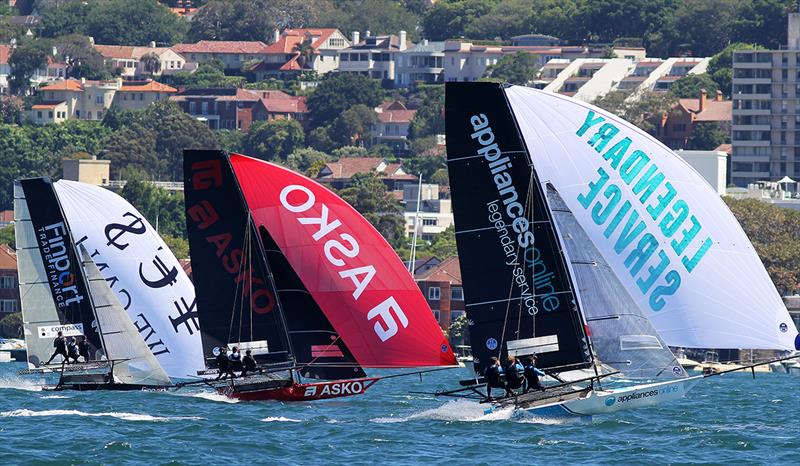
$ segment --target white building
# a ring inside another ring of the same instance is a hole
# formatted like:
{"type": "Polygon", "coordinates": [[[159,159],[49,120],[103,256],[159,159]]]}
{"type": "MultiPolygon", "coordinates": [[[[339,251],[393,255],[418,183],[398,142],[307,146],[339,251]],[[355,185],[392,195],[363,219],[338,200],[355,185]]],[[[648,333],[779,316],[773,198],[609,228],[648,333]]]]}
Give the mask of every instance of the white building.
{"type": "Polygon", "coordinates": [[[727,187],[727,165],[728,157],[727,153],[721,151],[697,150],[679,150],[674,152],[688,163],[693,168],[716,190],[719,195],[725,195],[727,187]]]}
{"type": "Polygon", "coordinates": [[[418,82],[429,84],[439,84],[444,82],[444,54],[445,42],[430,42],[426,39],[404,51],[396,53],[396,66],[395,87],[407,87],[418,82]]]}
{"type": "Polygon", "coordinates": [[[419,215],[417,217],[418,184],[414,183],[403,186],[403,203],[405,207],[404,215],[406,227],[406,233],[409,237],[413,236],[415,224],[417,225],[418,240],[430,241],[454,223],[450,198],[442,198],[438,184],[421,184],[421,191],[419,215]]]}
{"type": "Polygon", "coordinates": [[[407,40],[406,31],[400,31],[398,35],[377,36],[371,35],[370,31],[366,31],[364,40],[360,40],[360,33],[356,31],[352,36],[352,46],[344,49],[339,50],[339,72],[351,73],[364,75],[376,79],[394,82],[396,75],[396,57],[398,52],[402,52],[414,45],[407,40]]]}
{"type": "Polygon", "coordinates": [[[186,61],[184,57],[167,47],[156,47],[154,42],[150,42],[149,47],[108,45],[94,45],[95,50],[103,56],[105,63],[113,68],[120,70],[120,76],[127,78],[147,75],[152,76],[159,76],[184,71],[186,61]],[[147,59],[142,59],[149,55],[153,55],[157,60],[153,69],[147,69],[147,59]]]}
{"type": "Polygon", "coordinates": [[[339,51],[352,45],[338,29],[332,28],[305,29],[287,29],[280,33],[276,30],[273,35],[273,42],[262,50],[263,60],[253,66],[248,70],[256,74],[257,79],[261,80],[269,76],[285,77],[307,70],[313,71],[321,75],[337,70],[339,66],[339,51]],[[301,56],[298,50],[306,44],[311,48],[307,56],[301,56]]]}

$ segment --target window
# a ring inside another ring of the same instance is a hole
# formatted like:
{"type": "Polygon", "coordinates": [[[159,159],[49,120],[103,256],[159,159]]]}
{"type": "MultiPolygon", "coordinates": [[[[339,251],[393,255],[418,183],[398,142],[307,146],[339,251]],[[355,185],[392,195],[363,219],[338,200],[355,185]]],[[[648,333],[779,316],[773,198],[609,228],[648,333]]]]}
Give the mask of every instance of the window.
{"type": "Polygon", "coordinates": [[[441,292],[440,287],[429,287],[428,290],[428,298],[431,300],[440,300],[440,296],[441,292]]]}
{"type": "Polygon", "coordinates": [[[438,223],[436,218],[423,218],[422,223],[423,226],[436,226],[437,224],[438,223]]]}
{"type": "Polygon", "coordinates": [[[103,94],[102,94],[95,96],[95,100],[96,104],[101,105],[103,105],[104,101],[104,97],[103,94]]]}
{"type": "Polygon", "coordinates": [[[87,113],[87,119],[91,120],[92,118],[92,112],[90,111],[88,112],[87,113]]]}
{"type": "Polygon", "coordinates": [[[450,312],[450,319],[451,323],[455,321],[461,317],[465,315],[465,311],[461,310],[454,310],[450,312]]]}
{"type": "Polygon", "coordinates": [[[196,102],[192,101],[190,101],[189,104],[189,113],[194,114],[196,111],[196,102]]]}
{"type": "Polygon", "coordinates": [[[432,312],[436,321],[439,322],[440,320],[440,311],[438,310],[432,310],[432,312]]]}
{"type": "Polygon", "coordinates": [[[41,111],[37,111],[37,118],[40,119],[41,119],[43,115],[41,111]]]}
{"type": "Polygon", "coordinates": [[[16,300],[10,300],[4,299],[0,301],[0,312],[7,313],[16,312],[17,310],[16,300]]]}
{"type": "Polygon", "coordinates": [[[201,105],[202,110],[201,113],[205,115],[206,114],[208,114],[208,102],[202,102],[201,105]]]}
{"type": "Polygon", "coordinates": [[[123,101],[127,101],[128,100],[127,98],[127,94],[123,93],[123,101]]]}
{"type": "Polygon", "coordinates": [[[144,93],[139,93],[139,100],[142,101],[144,100],[144,93]]]}
{"type": "Polygon", "coordinates": [[[455,286],[451,288],[451,300],[454,301],[463,301],[464,299],[463,293],[463,289],[464,288],[455,286]]]}
{"type": "Polygon", "coordinates": [[[5,289],[10,289],[15,287],[15,280],[13,276],[0,276],[0,288],[5,289]]]}
{"type": "Polygon", "coordinates": [[[76,116],[76,118],[80,118],[80,110],[76,110],[75,112],[76,116]]]}

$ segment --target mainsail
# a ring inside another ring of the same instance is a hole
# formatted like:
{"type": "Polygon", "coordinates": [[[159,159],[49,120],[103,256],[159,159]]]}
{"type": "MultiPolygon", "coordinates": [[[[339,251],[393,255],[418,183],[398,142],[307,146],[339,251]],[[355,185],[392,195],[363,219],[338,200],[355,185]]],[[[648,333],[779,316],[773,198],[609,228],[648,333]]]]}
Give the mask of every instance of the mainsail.
{"type": "Polygon", "coordinates": [[[17,245],[19,280],[25,338],[28,346],[28,366],[37,367],[48,360],[53,351],[53,340],[61,330],[66,337],[85,335],[89,343],[92,359],[99,359],[102,354],[101,338],[95,328],[91,302],[67,223],[49,178],[36,178],[14,182],[15,233],[17,245]]]}
{"type": "Polygon", "coordinates": [[[291,358],[299,365],[304,376],[316,378],[338,379],[365,375],[328,320],[299,280],[264,227],[255,228],[226,153],[219,151],[185,151],[184,162],[187,223],[193,268],[193,276],[197,290],[199,319],[202,332],[204,353],[207,358],[213,357],[215,348],[222,345],[261,342],[269,356],[254,351],[255,358],[265,362],[291,358]]]}
{"type": "MultiPolygon", "coordinates": [[[[553,184],[583,229],[659,333],[669,345],[687,347],[788,349],[800,349],[800,337],[779,295],[746,235],[721,198],[695,170],[668,148],[640,129],[608,112],[565,96],[511,85],[497,101],[508,101],[539,177],[553,184]]],[[[474,92],[479,84],[469,87],[474,92]]]]}
{"type": "Polygon", "coordinates": [[[456,365],[455,357],[419,289],[391,247],[369,222],[344,201],[322,185],[292,171],[270,163],[232,153],[230,161],[253,219],[258,227],[264,227],[308,292],[331,323],[357,361],[364,367],[407,367],[456,365]]]}
{"type": "Polygon", "coordinates": [[[116,295],[111,289],[85,247],[81,244],[80,248],[89,291],[100,331],[103,338],[104,348],[107,358],[113,361],[113,369],[112,373],[115,383],[157,386],[171,385],[169,378],[122,306],[116,295]]]}
{"type": "Polygon", "coordinates": [[[538,366],[547,369],[568,370],[590,367],[592,359],[575,293],[547,203],[529,159],[501,87],[492,83],[448,83],[446,89],[447,156],[459,253],[472,348],[478,371],[493,356],[503,358],[509,354],[519,356],[538,355],[538,366]]]}
{"type": "Polygon", "coordinates": [[[194,287],[176,258],[156,231],[136,208],[116,194],[102,187],[66,180],[61,180],[54,183],[56,193],[76,243],[86,246],[97,266],[153,353],[167,372],[174,377],[185,377],[204,367],[201,355],[194,287]]]}
{"type": "Polygon", "coordinates": [[[648,379],[686,377],[686,373],[648,320],[576,220],[574,216],[552,185],[546,187],[548,202],[574,276],[583,315],[589,328],[592,347],[600,361],[623,373],[626,377],[648,379]]]}

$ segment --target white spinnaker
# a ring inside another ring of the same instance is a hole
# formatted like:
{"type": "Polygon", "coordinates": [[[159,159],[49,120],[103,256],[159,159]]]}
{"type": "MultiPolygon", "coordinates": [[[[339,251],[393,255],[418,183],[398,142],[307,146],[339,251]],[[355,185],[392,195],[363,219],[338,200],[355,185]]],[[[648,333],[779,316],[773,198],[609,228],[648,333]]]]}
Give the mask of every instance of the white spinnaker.
{"type": "MultiPolygon", "coordinates": [[[[22,187],[15,181],[14,186],[14,219],[17,256],[18,280],[21,302],[24,334],[26,342],[29,368],[34,368],[47,361],[54,350],[53,346],[54,334],[50,330],[58,331],[62,326],[52,297],[41,255],[39,251],[37,240],[22,187]]],[[[63,361],[59,355],[53,362],[58,363],[63,361]]]]}
{"type": "Polygon", "coordinates": [[[185,377],[204,369],[199,331],[197,325],[194,287],[171,251],[147,220],[129,203],[111,191],[100,187],[72,181],[62,180],[55,183],[55,189],[76,243],[85,245],[103,275],[162,366],[171,377],[185,377]]]}
{"type": "Polygon", "coordinates": [[[126,312],[91,258],[84,245],[80,245],[81,256],[89,290],[92,297],[94,311],[102,337],[105,353],[109,359],[114,360],[113,373],[115,382],[119,383],[161,386],[170,385],[170,379],[156,359],[126,312]]]}
{"type": "Polygon", "coordinates": [[[782,301],[749,240],[723,201],[701,176],[683,160],[655,139],[633,125],[601,109],[565,96],[513,85],[505,91],[540,179],[554,185],[578,221],[663,338],[669,345],[689,347],[788,349],[800,347],[800,337],[782,301]]]}

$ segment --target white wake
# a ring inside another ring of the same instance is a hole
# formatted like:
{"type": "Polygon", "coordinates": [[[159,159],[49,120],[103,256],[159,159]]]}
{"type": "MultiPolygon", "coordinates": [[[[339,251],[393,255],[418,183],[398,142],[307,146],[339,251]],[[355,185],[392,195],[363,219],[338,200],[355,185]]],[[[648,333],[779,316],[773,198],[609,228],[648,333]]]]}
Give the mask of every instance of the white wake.
{"type": "Polygon", "coordinates": [[[18,409],[12,411],[0,412],[0,417],[36,417],[59,416],[103,417],[111,417],[128,421],[138,421],[163,422],[177,420],[202,420],[206,418],[192,416],[169,416],[163,417],[144,414],[140,414],[120,412],[96,413],[88,413],[76,410],[49,410],[37,411],[26,409],[18,409]]]}

